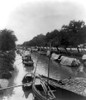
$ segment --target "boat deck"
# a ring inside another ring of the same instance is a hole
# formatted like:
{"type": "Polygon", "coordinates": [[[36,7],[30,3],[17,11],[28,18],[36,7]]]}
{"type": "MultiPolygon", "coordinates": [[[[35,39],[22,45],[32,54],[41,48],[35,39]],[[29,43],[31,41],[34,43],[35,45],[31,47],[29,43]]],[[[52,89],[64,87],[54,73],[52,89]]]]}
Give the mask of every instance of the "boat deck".
{"type": "MultiPolygon", "coordinates": [[[[49,83],[57,87],[67,90],[82,96],[86,97],[86,79],[84,78],[75,78],[73,79],[69,79],[59,80],[49,79],[49,83]]],[[[45,79],[44,77],[43,79],[45,79]]]]}

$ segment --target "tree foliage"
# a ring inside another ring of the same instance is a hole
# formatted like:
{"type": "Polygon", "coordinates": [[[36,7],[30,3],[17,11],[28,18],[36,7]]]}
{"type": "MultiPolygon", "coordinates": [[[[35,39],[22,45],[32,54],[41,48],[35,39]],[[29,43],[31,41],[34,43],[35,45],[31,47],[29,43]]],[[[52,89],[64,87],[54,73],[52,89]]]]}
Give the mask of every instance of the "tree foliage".
{"type": "Polygon", "coordinates": [[[46,44],[46,39],[44,35],[40,34],[41,35],[38,35],[32,39],[32,40],[28,42],[24,42],[24,44],[22,45],[29,46],[45,46],[46,44]]]}
{"type": "Polygon", "coordinates": [[[10,79],[12,75],[11,75],[10,71],[11,73],[14,69],[13,65],[15,60],[15,51],[14,53],[16,46],[15,41],[17,41],[17,39],[15,35],[14,36],[13,31],[5,29],[3,30],[1,30],[0,33],[0,78],[9,79],[10,79]]]}
{"type": "Polygon", "coordinates": [[[80,44],[86,43],[86,26],[84,21],[79,21],[81,20],[77,21],[73,20],[67,25],[63,25],[60,30],[56,30],[56,29],[50,32],[47,32],[45,36],[43,35],[42,34],[35,37],[31,40],[25,43],[29,45],[27,46],[45,46],[45,44],[49,45],[51,42],[52,47],[53,46],[59,47],[58,46],[66,48],[71,46],[72,47],[78,47],[79,43],[80,44]]]}
{"type": "Polygon", "coordinates": [[[5,29],[3,30],[1,30],[0,33],[0,50],[2,51],[6,51],[10,50],[15,49],[16,45],[15,46],[15,41],[17,41],[17,39],[15,35],[14,36],[13,31],[5,29]]]}

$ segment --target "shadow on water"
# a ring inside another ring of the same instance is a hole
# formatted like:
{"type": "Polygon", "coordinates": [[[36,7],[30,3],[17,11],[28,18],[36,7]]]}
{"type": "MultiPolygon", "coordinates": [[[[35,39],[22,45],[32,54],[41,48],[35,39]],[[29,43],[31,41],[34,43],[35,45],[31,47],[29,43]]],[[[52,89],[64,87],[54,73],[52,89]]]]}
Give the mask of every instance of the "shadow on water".
{"type": "Polygon", "coordinates": [[[33,93],[32,89],[28,88],[30,89],[26,90],[22,87],[22,89],[24,93],[25,98],[27,99],[30,94],[34,94],[33,93]]]}

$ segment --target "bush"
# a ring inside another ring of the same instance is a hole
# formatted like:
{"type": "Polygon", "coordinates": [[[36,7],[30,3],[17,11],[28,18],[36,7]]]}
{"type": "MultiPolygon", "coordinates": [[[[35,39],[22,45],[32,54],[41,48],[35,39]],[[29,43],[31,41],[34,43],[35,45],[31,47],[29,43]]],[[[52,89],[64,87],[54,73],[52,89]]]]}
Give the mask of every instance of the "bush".
{"type": "Polygon", "coordinates": [[[10,79],[12,76],[13,75],[9,72],[4,72],[3,74],[2,72],[1,78],[4,79],[10,79]]]}

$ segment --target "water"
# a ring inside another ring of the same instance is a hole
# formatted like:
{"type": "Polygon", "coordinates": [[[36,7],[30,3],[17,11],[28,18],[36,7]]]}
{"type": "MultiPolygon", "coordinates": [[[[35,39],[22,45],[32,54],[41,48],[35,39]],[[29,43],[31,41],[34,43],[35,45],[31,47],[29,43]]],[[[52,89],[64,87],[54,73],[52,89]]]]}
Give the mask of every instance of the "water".
{"type": "Polygon", "coordinates": [[[78,68],[79,67],[74,67],[70,68],[72,67],[62,66],[55,62],[51,60],[50,61],[49,63],[49,59],[45,56],[40,55],[42,56],[38,55],[40,54],[36,54],[34,55],[33,56],[33,57],[35,64],[38,58],[37,67],[37,73],[42,74],[47,76],[48,74],[47,75],[48,70],[48,66],[49,66],[49,70],[50,76],[51,77],[55,79],[61,78],[60,79],[68,78],[72,77],[70,78],[77,77],[86,77],[86,68],[84,68],[84,72],[83,73],[79,72],[77,72],[78,68]]]}
{"type": "MultiPolygon", "coordinates": [[[[72,68],[61,66],[59,64],[52,61],[50,61],[50,64],[48,58],[44,56],[39,56],[41,55],[34,53],[36,54],[32,54],[32,60],[33,58],[35,68],[37,68],[36,71],[36,73],[42,74],[47,76],[48,68],[48,63],[50,67],[49,66],[50,77],[55,78],[53,79],[58,79],[58,78],[62,79],[72,77],[78,77],[78,76],[82,77],[86,77],[85,71],[84,74],[80,74],[80,73],[76,75],[75,73],[77,69],[78,68],[72,68]]],[[[33,67],[29,68],[26,69],[22,63],[21,57],[18,54],[16,57],[15,66],[16,70],[14,74],[13,73],[13,77],[10,81],[10,85],[9,86],[22,84],[22,80],[24,76],[27,72],[29,72],[33,71],[34,68],[33,67]]],[[[33,98],[32,90],[29,91],[29,94],[28,99],[26,98],[22,89],[22,87],[18,87],[16,88],[12,88],[5,91],[3,95],[0,95],[0,100],[33,100],[34,96],[33,98]]],[[[73,97],[77,97],[78,99],[79,95],[78,98],[75,94],[71,94],[70,92],[60,89],[58,89],[58,100],[70,100],[70,95],[71,97],[71,100],[75,100],[73,99],[72,98],[73,97]]],[[[80,99],[78,100],[86,100],[82,98],[80,99]]]]}
{"type": "MultiPolygon", "coordinates": [[[[18,85],[22,84],[22,80],[24,76],[27,72],[22,63],[22,61],[21,57],[17,55],[16,60],[14,65],[15,65],[16,70],[14,74],[12,79],[10,81],[10,85],[8,86],[18,85]]],[[[5,91],[4,90],[4,94],[0,96],[1,97],[0,100],[26,100],[24,93],[22,89],[22,87],[18,87],[16,88],[12,88],[5,91]]],[[[32,95],[31,97],[32,94],[29,95],[29,100],[32,100],[32,95]]],[[[31,71],[31,70],[30,69],[30,71],[31,71]]]]}

